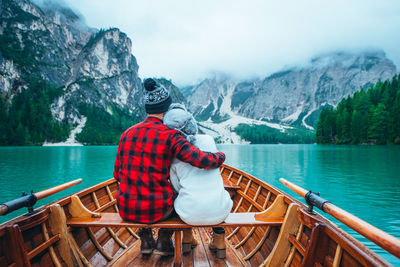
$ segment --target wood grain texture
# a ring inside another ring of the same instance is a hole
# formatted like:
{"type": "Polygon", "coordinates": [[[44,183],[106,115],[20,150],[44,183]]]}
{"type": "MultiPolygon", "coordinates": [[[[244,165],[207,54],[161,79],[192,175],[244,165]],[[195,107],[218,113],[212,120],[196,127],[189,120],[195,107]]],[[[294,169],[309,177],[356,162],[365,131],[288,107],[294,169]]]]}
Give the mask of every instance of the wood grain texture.
{"type": "MultiPolygon", "coordinates": [[[[250,175],[224,164],[220,170],[226,188],[230,193],[234,202],[233,212],[221,226],[226,227],[227,258],[223,260],[216,258],[208,249],[210,227],[195,227],[195,232],[201,244],[182,257],[182,266],[258,266],[265,263],[269,266],[300,266],[306,264],[312,266],[389,266],[389,264],[342,230],[338,228],[321,216],[306,214],[303,209],[305,206],[295,199],[272,186],[250,175]],[[291,203],[303,207],[297,210],[298,220],[287,225],[299,224],[301,228],[292,232],[285,230],[285,222],[283,217],[287,208],[291,203]],[[275,222],[271,219],[273,210],[280,212],[282,219],[275,222]],[[257,213],[265,216],[268,222],[261,223],[255,219],[257,213]],[[324,228],[318,228],[317,224],[326,224],[324,228]],[[286,231],[285,245],[281,244],[286,231]],[[288,249],[282,247],[288,245],[288,249]]],[[[173,266],[174,257],[144,256],[140,255],[140,241],[136,232],[138,227],[159,227],[181,229],[192,227],[177,219],[150,226],[122,221],[119,217],[115,197],[118,186],[117,180],[111,179],[81,191],[72,196],[66,197],[56,202],[65,218],[52,223],[52,212],[48,213],[47,205],[34,214],[14,219],[0,227],[0,259],[0,266],[52,266],[56,255],[62,265],[75,266],[173,266]],[[104,225],[93,223],[102,219],[91,218],[96,210],[111,215],[103,221],[104,225]],[[85,216],[89,218],[80,218],[85,225],[74,224],[74,220],[85,216]],[[57,230],[56,224],[64,225],[64,230],[57,230]],[[69,247],[62,253],[62,242],[69,247]],[[71,265],[65,255],[75,260],[71,265]],[[44,231],[44,225],[48,226],[48,237],[44,231]],[[86,231],[90,225],[92,233],[86,231]],[[34,257],[30,262],[27,255],[34,257]],[[67,220],[72,226],[66,225],[67,220]],[[115,220],[110,223],[110,218],[115,220]],[[60,240],[56,241],[58,235],[60,240]]]]}
{"type": "Polygon", "coordinates": [[[117,256],[110,262],[106,265],[108,266],[111,267],[124,267],[126,266],[136,258],[140,253],[140,241],[138,240],[128,248],[122,253],[121,253],[117,256]]]}
{"type": "Polygon", "coordinates": [[[66,263],[67,266],[83,266],[80,260],[77,256],[72,250],[69,244],[69,236],[66,223],[66,218],[62,208],[58,204],[54,204],[49,207],[50,211],[49,218],[49,225],[50,229],[53,234],[58,234],[60,237],[60,239],[55,246],[59,253],[62,261],[66,263]]]}
{"type": "Polygon", "coordinates": [[[365,237],[379,246],[390,253],[394,255],[398,258],[400,258],[400,240],[389,234],[360,219],[359,218],[336,206],[331,203],[326,203],[323,210],[349,227],[365,237]]]}
{"type": "Polygon", "coordinates": [[[284,200],[285,198],[282,194],[278,195],[274,202],[269,208],[264,211],[255,214],[254,216],[256,220],[261,221],[268,221],[274,218],[283,218],[287,210],[288,205],[287,205],[284,200]]]}
{"type": "Polygon", "coordinates": [[[174,255],[174,267],[180,267],[182,264],[182,231],[180,230],[175,230],[174,233],[174,241],[175,246],[174,255]]]}
{"type": "MultiPolygon", "coordinates": [[[[119,215],[115,213],[101,213],[101,218],[72,218],[67,221],[67,224],[73,227],[124,227],[147,228],[191,228],[192,226],[185,223],[178,217],[174,217],[164,221],[151,224],[145,224],[123,221],[119,215]]],[[[231,213],[221,224],[215,225],[209,225],[212,226],[224,227],[227,226],[256,226],[269,225],[274,226],[281,225],[284,219],[280,218],[271,218],[267,220],[261,221],[256,220],[254,217],[256,213],[250,212],[252,213],[231,213]]]]}
{"type": "Polygon", "coordinates": [[[271,253],[262,265],[269,267],[272,266],[283,266],[290,252],[291,244],[288,239],[289,234],[295,234],[300,226],[300,223],[297,217],[298,215],[298,206],[295,204],[291,204],[288,209],[277,241],[271,253]]]}
{"type": "Polygon", "coordinates": [[[86,208],[83,204],[80,199],[77,195],[73,195],[72,197],[71,195],[71,202],[69,206],[69,212],[72,216],[73,217],[82,218],[86,218],[99,217],[100,215],[99,213],[95,213],[86,208]]]}
{"type": "Polygon", "coordinates": [[[27,267],[31,266],[30,262],[27,256],[27,252],[24,247],[23,244],[23,238],[20,230],[18,226],[19,225],[13,225],[11,226],[6,228],[7,234],[6,239],[8,247],[7,246],[6,252],[7,258],[8,258],[14,263],[18,266],[27,266],[27,267]]]}
{"type": "MultiPolygon", "coordinates": [[[[53,247],[53,245],[52,244],[49,248],[50,255],[53,262],[56,267],[61,267],[61,264],[57,256],[56,255],[55,251],[53,247]]],[[[44,235],[46,241],[48,241],[50,239],[48,230],[45,223],[43,223],[42,226],[43,235],[44,235]]],[[[57,235],[59,239],[57,241],[61,240],[60,239],[60,234],[56,234],[56,237],[57,235]]]]}

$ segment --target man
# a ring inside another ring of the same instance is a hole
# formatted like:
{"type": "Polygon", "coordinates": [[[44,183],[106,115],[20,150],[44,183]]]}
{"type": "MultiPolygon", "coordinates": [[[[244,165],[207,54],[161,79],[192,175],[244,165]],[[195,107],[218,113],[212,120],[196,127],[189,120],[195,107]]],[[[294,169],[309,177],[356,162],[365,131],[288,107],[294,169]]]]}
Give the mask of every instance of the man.
{"type": "MultiPolygon", "coordinates": [[[[190,143],[176,130],[171,129],[164,125],[162,120],[172,101],[168,90],[152,79],[146,79],[144,83],[145,91],[145,107],[148,117],[142,122],[126,130],[121,136],[114,168],[114,178],[120,182],[117,194],[117,202],[120,216],[125,220],[143,223],[154,223],[169,217],[173,211],[173,190],[169,178],[172,159],[176,158],[199,168],[217,168],[225,161],[225,155],[221,152],[213,153],[201,151],[190,143]]],[[[156,254],[165,256],[173,254],[173,247],[171,239],[172,231],[160,228],[156,245],[150,229],[140,229],[139,234],[141,241],[141,252],[145,254],[152,253],[154,246],[156,254]]]]}

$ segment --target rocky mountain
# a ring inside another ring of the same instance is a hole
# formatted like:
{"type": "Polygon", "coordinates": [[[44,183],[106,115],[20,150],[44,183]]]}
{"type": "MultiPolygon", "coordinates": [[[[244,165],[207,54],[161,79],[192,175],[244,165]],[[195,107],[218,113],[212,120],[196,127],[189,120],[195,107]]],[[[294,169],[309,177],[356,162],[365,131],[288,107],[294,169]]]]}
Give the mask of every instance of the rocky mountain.
{"type": "MultiPolygon", "coordinates": [[[[143,105],[143,91],[141,80],[138,76],[138,65],[136,59],[132,54],[132,43],[125,33],[116,28],[98,30],[88,27],[82,18],[67,7],[54,4],[54,0],[46,2],[42,7],[28,0],[0,0],[0,101],[9,114],[8,127],[15,128],[10,133],[20,126],[22,134],[33,139],[33,134],[38,137],[31,143],[40,143],[46,141],[61,141],[67,137],[55,137],[47,132],[33,133],[28,122],[22,121],[14,123],[14,117],[22,117],[12,113],[15,96],[23,94],[28,90],[30,96],[35,97],[33,107],[38,98],[37,94],[41,91],[46,106],[50,109],[54,123],[47,127],[61,124],[69,131],[90,114],[99,121],[108,120],[111,128],[124,128],[129,122],[122,123],[120,117],[124,117],[132,123],[136,120],[141,119],[145,116],[143,105]],[[52,91],[44,88],[57,88],[52,91]]],[[[183,97],[176,87],[168,85],[174,97],[179,99],[183,97]]],[[[94,120],[89,117],[86,125],[95,124],[94,120]]],[[[166,84],[171,83],[165,79],[166,84]]]]}
{"type": "Polygon", "coordinates": [[[20,0],[16,1],[1,1],[1,8],[2,56],[1,67],[3,71],[0,90],[9,99],[15,93],[27,86],[27,81],[30,76],[38,76],[48,83],[63,88],[63,94],[52,104],[52,112],[60,121],[66,117],[73,119],[79,118],[79,112],[72,107],[68,107],[68,103],[88,103],[107,109],[111,105],[115,105],[135,111],[138,102],[141,98],[141,82],[137,75],[138,65],[131,51],[131,41],[126,35],[117,29],[101,30],[91,29],[86,26],[81,18],[70,9],[49,3],[46,7],[39,7],[27,0],[20,0]]]}
{"type": "MultiPolygon", "coordinates": [[[[29,0],[0,0],[0,145],[22,145],[50,143],[74,140],[90,144],[105,144],[116,143],[122,131],[145,116],[143,105],[143,90],[138,71],[139,66],[132,52],[132,43],[125,33],[116,28],[98,30],[88,27],[82,18],[66,6],[56,5],[54,1],[45,2],[40,6],[29,0]],[[78,136],[70,136],[71,131],[78,136]]],[[[221,142],[232,143],[246,142],[234,130],[240,124],[262,126],[263,130],[274,129],[279,132],[288,132],[296,128],[313,129],[321,108],[325,105],[335,106],[343,98],[378,81],[391,78],[396,73],[396,67],[380,50],[358,53],[334,53],[314,58],[308,65],[287,69],[264,78],[237,81],[221,73],[196,85],[179,89],[168,79],[157,79],[170,90],[174,101],[185,102],[200,122],[202,131],[211,134],[221,142]]],[[[242,127],[242,132],[254,131],[242,127]]]]}
{"type": "MultiPolygon", "coordinates": [[[[284,131],[293,127],[298,127],[312,130],[316,124],[321,108],[326,105],[336,106],[342,98],[351,95],[362,87],[367,88],[381,80],[391,79],[396,74],[396,66],[385,55],[383,51],[368,51],[357,53],[349,53],[341,52],[329,54],[312,59],[307,65],[292,68],[275,73],[263,79],[252,79],[238,82],[226,75],[219,74],[212,78],[206,79],[199,84],[192,87],[187,94],[187,101],[190,110],[195,113],[197,119],[206,127],[215,131],[214,135],[223,137],[240,123],[264,125],[284,131]]],[[[238,137],[231,136],[222,140],[228,142],[238,142],[238,137]]]]}

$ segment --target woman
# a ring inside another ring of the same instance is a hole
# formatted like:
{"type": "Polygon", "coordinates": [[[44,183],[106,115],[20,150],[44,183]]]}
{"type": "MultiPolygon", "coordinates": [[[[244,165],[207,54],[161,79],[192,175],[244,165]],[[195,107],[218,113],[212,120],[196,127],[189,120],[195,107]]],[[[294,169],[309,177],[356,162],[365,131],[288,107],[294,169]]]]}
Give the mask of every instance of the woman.
{"type": "MultiPolygon", "coordinates": [[[[171,166],[170,175],[171,182],[178,195],[174,202],[174,208],[176,212],[185,223],[193,225],[212,225],[221,223],[230,213],[233,203],[228,192],[224,189],[223,182],[219,169],[201,169],[174,158],[171,166]]],[[[163,119],[164,123],[169,127],[179,131],[193,144],[203,151],[214,152],[218,151],[212,137],[208,135],[197,135],[198,128],[196,121],[183,105],[179,104],[172,104],[163,119]]],[[[213,239],[209,246],[211,250],[217,251],[217,256],[224,256],[225,252],[225,247],[224,238],[225,232],[223,228],[213,228],[214,232],[213,239]]],[[[184,250],[187,250],[189,245],[194,245],[190,241],[184,242],[192,237],[186,237],[184,232],[183,242],[184,250]]],[[[186,233],[186,235],[191,235],[191,231],[186,233]]]]}

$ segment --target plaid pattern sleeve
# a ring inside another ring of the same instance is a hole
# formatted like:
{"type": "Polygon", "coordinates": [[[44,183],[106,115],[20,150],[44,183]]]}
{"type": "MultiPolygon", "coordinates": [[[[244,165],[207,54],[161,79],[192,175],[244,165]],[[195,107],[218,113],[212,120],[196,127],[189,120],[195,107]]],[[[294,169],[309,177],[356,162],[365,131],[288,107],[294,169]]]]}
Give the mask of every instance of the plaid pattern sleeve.
{"type": "Polygon", "coordinates": [[[119,176],[120,160],[120,156],[119,158],[121,146],[121,141],[118,147],[116,159],[114,165],[113,177],[118,181],[119,181],[119,176]]]}
{"type": "Polygon", "coordinates": [[[226,157],[223,153],[213,153],[203,152],[189,143],[175,130],[170,129],[158,119],[153,117],[148,117],[145,121],[130,128],[122,134],[119,145],[114,167],[114,178],[120,181],[116,197],[120,215],[124,220],[145,223],[154,223],[161,219],[173,206],[173,201],[174,193],[169,179],[172,160],[176,157],[181,160],[190,163],[195,166],[203,168],[215,168],[221,165],[226,157]]]}
{"type": "Polygon", "coordinates": [[[209,169],[216,168],[222,165],[225,160],[225,154],[222,152],[213,153],[209,152],[204,152],[199,149],[195,146],[190,143],[178,133],[173,134],[173,141],[172,150],[175,156],[180,160],[188,163],[196,167],[201,168],[209,169]]]}

